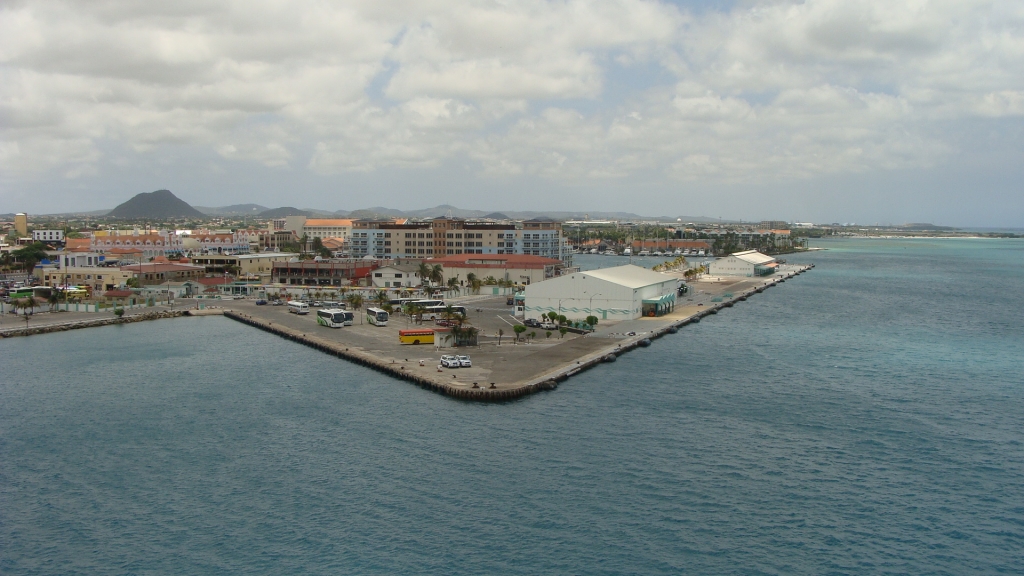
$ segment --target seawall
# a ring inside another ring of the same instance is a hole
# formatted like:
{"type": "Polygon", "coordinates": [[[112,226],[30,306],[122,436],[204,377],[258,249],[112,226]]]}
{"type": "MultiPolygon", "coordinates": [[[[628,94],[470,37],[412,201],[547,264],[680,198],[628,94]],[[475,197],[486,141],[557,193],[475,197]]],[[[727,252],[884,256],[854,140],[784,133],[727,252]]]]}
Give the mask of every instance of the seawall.
{"type": "Polygon", "coordinates": [[[734,306],[736,302],[745,300],[752,295],[763,291],[811,269],[814,265],[807,265],[774,279],[770,283],[737,294],[729,300],[717,303],[689,316],[661,326],[649,332],[625,339],[598,351],[586,355],[569,363],[563,364],[541,375],[509,388],[495,389],[475,386],[471,388],[454,386],[444,381],[414,373],[408,369],[413,364],[394,359],[385,358],[339,343],[325,340],[290,328],[233,311],[225,311],[224,316],[293,341],[413,383],[427,389],[458,399],[476,401],[507,401],[545,390],[552,390],[567,379],[604,362],[611,362],[620,355],[637,348],[649,346],[651,341],[676,332],[686,325],[699,322],[706,316],[717,314],[721,309],[734,306]]]}

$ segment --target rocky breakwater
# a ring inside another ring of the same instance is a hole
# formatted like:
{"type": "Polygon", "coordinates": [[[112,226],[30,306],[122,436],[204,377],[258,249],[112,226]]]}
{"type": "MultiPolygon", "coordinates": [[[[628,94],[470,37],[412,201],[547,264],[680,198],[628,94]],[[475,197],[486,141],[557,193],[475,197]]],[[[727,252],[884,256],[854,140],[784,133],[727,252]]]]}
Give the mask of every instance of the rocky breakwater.
{"type": "Polygon", "coordinates": [[[177,310],[165,310],[140,313],[122,317],[113,317],[98,319],[83,320],[70,322],[37,326],[29,325],[25,327],[0,331],[0,338],[8,338],[20,336],[26,336],[65,331],[84,328],[94,327],[179,317],[189,315],[187,311],[177,310]]]}
{"type": "Polygon", "coordinates": [[[473,383],[471,387],[456,385],[413,371],[420,368],[418,363],[399,360],[370,353],[360,349],[309,335],[297,330],[230,310],[224,312],[224,316],[256,328],[323,352],[413,383],[423,388],[458,399],[476,401],[508,401],[543,390],[554,389],[547,385],[531,384],[509,388],[500,389],[489,383],[473,383]]]}

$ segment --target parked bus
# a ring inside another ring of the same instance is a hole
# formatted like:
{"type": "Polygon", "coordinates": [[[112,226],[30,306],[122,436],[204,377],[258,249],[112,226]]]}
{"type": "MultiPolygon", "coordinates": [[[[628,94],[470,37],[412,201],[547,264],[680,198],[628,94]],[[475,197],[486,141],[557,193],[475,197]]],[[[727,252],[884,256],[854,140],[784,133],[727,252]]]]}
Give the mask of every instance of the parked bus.
{"type": "MultiPolygon", "coordinates": [[[[423,312],[422,319],[429,320],[444,319],[448,306],[442,305],[434,306],[426,307],[423,312]]],[[[467,310],[464,306],[456,305],[451,306],[452,312],[456,315],[467,315],[467,310]]]]}
{"type": "Polygon", "coordinates": [[[444,305],[444,301],[435,299],[421,299],[419,300],[410,300],[407,304],[424,308],[444,305]]]}
{"type": "Polygon", "coordinates": [[[410,329],[408,330],[399,330],[399,339],[401,344],[434,344],[434,331],[431,329],[410,329]]]}
{"type": "Polygon", "coordinates": [[[309,305],[303,302],[293,301],[288,302],[288,312],[300,315],[304,315],[308,314],[309,310],[309,305]]]}
{"type": "Polygon", "coordinates": [[[333,309],[322,309],[317,311],[317,324],[331,328],[340,328],[345,325],[346,315],[345,310],[333,309]]]}
{"type": "Polygon", "coordinates": [[[378,326],[387,326],[389,315],[385,310],[378,308],[371,308],[373,307],[367,309],[367,321],[371,324],[378,326]]]}

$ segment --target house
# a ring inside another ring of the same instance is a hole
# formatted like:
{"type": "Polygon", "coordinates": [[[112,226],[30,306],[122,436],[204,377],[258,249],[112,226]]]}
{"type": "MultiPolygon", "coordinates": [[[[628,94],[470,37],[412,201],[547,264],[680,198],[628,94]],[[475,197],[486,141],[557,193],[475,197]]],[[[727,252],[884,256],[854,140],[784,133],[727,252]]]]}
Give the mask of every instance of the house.
{"type": "Polygon", "coordinates": [[[380,267],[372,272],[372,283],[375,288],[414,288],[419,287],[423,284],[418,273],[419,264],[395,264],[380,267]]]}

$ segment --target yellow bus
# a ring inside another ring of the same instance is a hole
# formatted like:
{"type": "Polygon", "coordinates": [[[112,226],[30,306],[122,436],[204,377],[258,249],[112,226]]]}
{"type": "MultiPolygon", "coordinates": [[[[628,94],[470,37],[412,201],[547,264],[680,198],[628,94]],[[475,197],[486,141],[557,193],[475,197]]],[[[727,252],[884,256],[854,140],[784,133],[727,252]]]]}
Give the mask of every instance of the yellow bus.
{"type": "Polygon", "coordinates": [[[411,329],[409,330],[399,330],[399,339],[401,344],[434,344],[434,331],[430,329],[411,329]]]}

